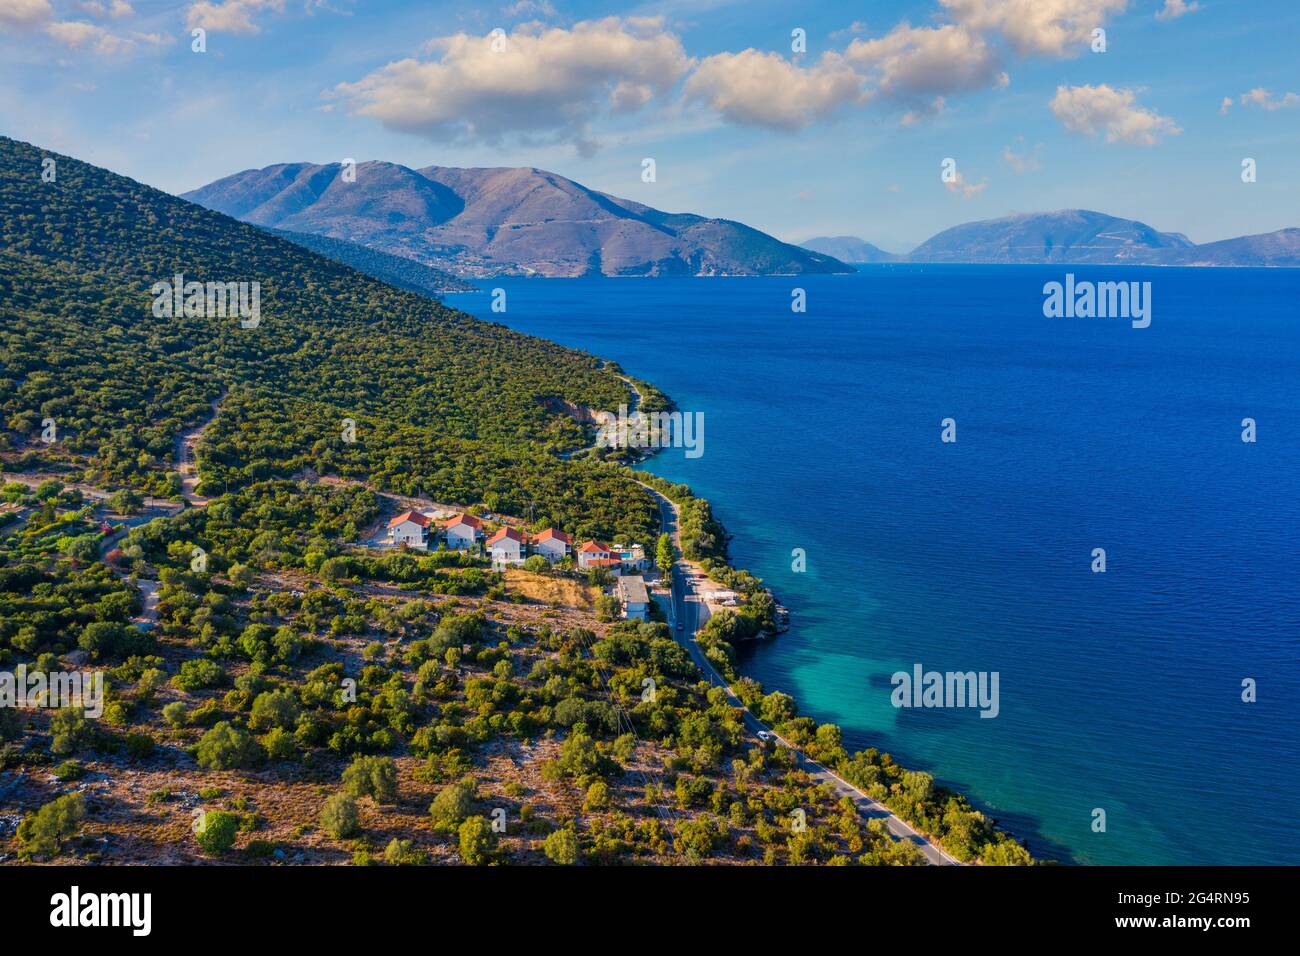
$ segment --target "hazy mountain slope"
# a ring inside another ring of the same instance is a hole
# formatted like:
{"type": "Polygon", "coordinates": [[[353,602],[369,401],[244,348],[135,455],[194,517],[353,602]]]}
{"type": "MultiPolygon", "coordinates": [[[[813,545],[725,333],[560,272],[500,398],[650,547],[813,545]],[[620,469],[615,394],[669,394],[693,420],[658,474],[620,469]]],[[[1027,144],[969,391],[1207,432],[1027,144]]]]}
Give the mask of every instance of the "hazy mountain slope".
{"type": "Polygon", "coordinates": [[[1251,235],[1202,244],[1182,251],[1174,261],[1178,264],[1204,266],[1269,267],[1300,267],[1300,228],[1288,228],[1269,233],[1251,235]]]}
{"type": "Polygon", "coordinates": [[[334,260],[396,287],[424,294],[473,291],[476,287],[470,283],[439,269],[424,265],[411,259],[382,252],[360,244],[314,234],[277,229],[268,229],[274,234],[323,256],[334,260]]]}
{"type": "Polygon", "coordinates": [[[800,244],[802,248],[832,257],[847,263],[875,263],[899,261],[903,256],[887,252],[875,245],[855,236],[837,236],[833,237],[816,237],[800,244]]]}
{"type": "Polygon", "coordinates": [[[962,224],[940,232],[913,250],[906,258],[913,262],[1015,263],[1101,263],[1162,261],[1170,250],[1182,250],[1194,246],[1184,235],[1160,232],[1145,223],[1123,219],[1088,210],[1065,210],[1051,213],[1023,214],[962,224]]]}
{"type": "Polygon", "coordinates": [[[463,275],[675,275],[796,274],[852,271],[839,260],[783,242],[737,222],[662,211],[595,191],[557,174],[532,168],[456,168],[432,166],[417,170],[381,161],[359,164],[355,182],[344,182],[339,165],[290,164],[244,171],[188,193],[183,198],[257,224],[344,239],[463,275]]]}

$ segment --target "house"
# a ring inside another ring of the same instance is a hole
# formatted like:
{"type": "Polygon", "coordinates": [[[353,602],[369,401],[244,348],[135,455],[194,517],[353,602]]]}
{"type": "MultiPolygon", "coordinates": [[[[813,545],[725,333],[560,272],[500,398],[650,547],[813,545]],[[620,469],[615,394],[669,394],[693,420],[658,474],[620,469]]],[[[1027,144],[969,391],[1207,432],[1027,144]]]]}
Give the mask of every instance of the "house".
{"type": "Polygon", "coordinates": [[[572,542],[566,534],[553,528],[548,528],[533,536],[532,542],[534,553],[542,555],[551,563],[556,563],[566,557],[572,542]]]}
{"type": "Polygon", "coordinates": [[[486,545],[494,567],[498,567],[509,564],[522,564],[525,558],[526,544],[526,538],[524,534],[516,529],[508,526],[503,526],[487,539],[486,545]]]}
{"type": "Polygon", "coordinates": [[[593,561],[608,562],[612,557],[609,547],[597,541],[589,540],[579,546],[576,551],[579,568],[585,569],[593,566],[593,561]]]}
{"type": "Polygon", "coordinates": [[[432,522],[428,516],[417,512],[408,510],[390,520],[388,524],[388,535],[394,546],[406,545],[419,548],[426,548],[428,541],[428,531],[432,522]]]}
{"type": "Polygon", "coordinates": [[[649,608],[649,597],[644,579],[640,576],[623,576],[618,579],[615,592],[622,606],[623,617],[630,620],[648,620],[649,608]]]}
{"type": "Polygon", "coordinates": [[[646,570],[649,566],[642,546],[638,544],[627,545],[615,544],[611,546],[611,556],[619,559],[623,571],[630,572],[638,572],[646,570]]]}
{"type": "Polygon", "coordinates": [[[482,523],[477,517],[467,514],[457,514],[443,523],[443,530],[447,548],[453,550],[469,550],[475,547],[482,532],[482,523]]]}

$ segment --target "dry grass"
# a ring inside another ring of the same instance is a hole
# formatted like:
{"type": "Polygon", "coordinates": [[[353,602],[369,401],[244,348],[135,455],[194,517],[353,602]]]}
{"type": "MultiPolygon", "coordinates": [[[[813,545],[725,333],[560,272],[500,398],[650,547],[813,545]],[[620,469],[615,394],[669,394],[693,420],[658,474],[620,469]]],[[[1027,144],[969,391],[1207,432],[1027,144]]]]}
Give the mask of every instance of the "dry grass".
{"type": "Polygon", "coordinates": [[[553,606],[589,610],[594,607],[597,590],[591,586],[573,579],[536,574],[520,569],[509,569],[504,572],[507,587],[528,599],[553,606]]]}

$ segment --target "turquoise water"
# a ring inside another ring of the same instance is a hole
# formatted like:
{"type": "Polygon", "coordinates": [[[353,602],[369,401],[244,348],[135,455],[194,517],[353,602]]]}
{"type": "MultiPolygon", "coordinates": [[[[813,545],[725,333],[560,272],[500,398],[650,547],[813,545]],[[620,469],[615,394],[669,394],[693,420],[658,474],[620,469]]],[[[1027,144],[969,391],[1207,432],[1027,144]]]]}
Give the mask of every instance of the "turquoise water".
{"type": "Polygon", "coordinates": [[[1064,279],[1064,268],[881,266],[851,277],[624,280],[503,280],[509,310],[491,314],[487,291],[447,299],[477,315],[618,361],[706,419],[703,457],[665,451],[649,468],[708,497],[733,535],[733,560],[763,577],[793,613],[791,632],[744,655],[743,672],[796,696],[804,713],[841,724],[852,747],[877,746],[959,788],[1042,855],[1083,863],[1194,864],[1300,863],[1295,803],[1300,793],[1300,602],[1295,587],[1300,556],[1300,273],[1281,271],[1076,268],[1079,279],[1151,280],[1153,314],[1146,330],[1118,320],[1043,318],[1042,283],[1064,279]],[[975,710],[893,708],[889,675],[920,662],[927,669],[999,672],[1000,714],[983,720],[975,710]],[[796,284],[808,290],[808,312],[792,315],[789,295],[796,284]],[[1258,420],[1259,442],[1239,440],[1245,417],[1258,420]],[[1090,572],[1093,548],[1107,550],[1107,573],[1090,572]],[[940,442],[940,421],[957,421],[957,443],[940,442]],[[1257,680],[1258,702],[1241,702],[1242,679],[1257,680]],[[791,549],[806,549],[807,572],[792,571],[791,549]],[[1106,833],[1091,831],[1094,807],[1106,811],[1106,833]]]}

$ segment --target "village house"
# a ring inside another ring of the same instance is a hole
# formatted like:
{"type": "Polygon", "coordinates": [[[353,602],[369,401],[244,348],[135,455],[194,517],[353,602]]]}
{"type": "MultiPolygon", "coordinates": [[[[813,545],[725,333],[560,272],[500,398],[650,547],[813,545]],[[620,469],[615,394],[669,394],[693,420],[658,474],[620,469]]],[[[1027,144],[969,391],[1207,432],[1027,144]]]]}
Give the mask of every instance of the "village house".
{"type": "Polygon", "coordinates": [[[553,528],[547,528],[533,536],[532,540],[534,553],[541,555],[554,564],[564,559],[568,554],[571,544],[571,540],[566,534],[553,528]]]}
{"type": "Polygon", "coordinates": [[[482,522],[477,517],[467,514],[457,514],[443,523],[444,536],[447,548],[451,550],[471,550],[475,548],[482,533],[482,522]]]}
{"type": "Polygon", "coordinates": [[[643,547],[638,544],[627,545],[613,544],[610,549],[611,556],[618,559],[623,572],[638,572],[646,570],[649,566],[645,556],[643,547]]]}
{"type": "Polygon", "coordinates": [[[486,545],[494,567],[498,567],[509,564],[521,564],[525,561],[526,543],[526,538],[524,534],[516,529],[508,526],[501,526],[492,536],[487,539],[486,545]]]}
{"type": "Polygon", "coordinates": [[[644,579],[640,576],[630,576],[621,576],[617,582],[615,592],[621,604],[623,617],[630,620],[647,620],[649,613],[649,597],[644,579]]]}
{"type": "Polygon", "coordinates": [[[431,520],[428,516],[414,511],[406,511],[390,520],[387,527],[388,535],[394,546],[406,545],[417,548],[426,548],[428,544],[428,537],[431,520]]]}
{"type": "Polygon", "coordinates": [[[607,566],[612,557],[609,547],[600,542],[589,540],[580,545],[576,550],[577,559],[579,568],[584,569],[594,566],[607,566]]]}

